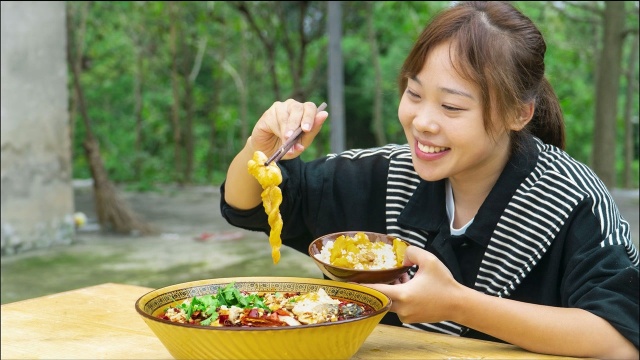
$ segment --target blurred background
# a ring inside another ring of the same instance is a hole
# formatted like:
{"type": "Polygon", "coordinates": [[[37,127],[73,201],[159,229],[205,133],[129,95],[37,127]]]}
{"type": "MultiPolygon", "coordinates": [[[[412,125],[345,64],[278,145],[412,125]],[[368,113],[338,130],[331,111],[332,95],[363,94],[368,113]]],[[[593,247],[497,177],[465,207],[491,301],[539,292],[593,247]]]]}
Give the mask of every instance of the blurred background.
{"type": "MultiPolygon", "coordinates": [[[[218,214],[219,188],[232,157],[242,148],[256,120],[274,101],[290,99],[329,103],[330,118],[311,148],[302,155],[306,159],[345,149],[406,141],[397,119],[399,69],[412,44],[432,14],[453,2],[359,1],[330,2],[228,1],[140,1],[2,2],[2,303],[109,281],[155,287],[202,278],[245,275],[322,276],[305,255],[286,249],[281,264],[272,265],[266,235],[230,228],[218,214]]],[[[638,2],[568,1],[513,1],[538,26],[547,40],[547,75],[561,101],[567,128],[567,152],[593,169],[612,192],[630,223],[637,243],[639,165],[638,88],[638,2]]]]}

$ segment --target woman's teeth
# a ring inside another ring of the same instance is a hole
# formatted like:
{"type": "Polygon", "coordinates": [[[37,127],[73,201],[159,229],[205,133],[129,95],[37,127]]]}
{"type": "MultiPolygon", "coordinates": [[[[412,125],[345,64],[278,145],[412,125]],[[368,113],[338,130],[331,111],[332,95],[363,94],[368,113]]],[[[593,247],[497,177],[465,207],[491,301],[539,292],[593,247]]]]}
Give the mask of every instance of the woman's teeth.
{"type": "Polygon", "coordinates": [[[444,147],[440,147],[428,146],[418,143],[418,147],[422,152],[429,153],[436,153],[444,151],[448,149],[449,148],[444,147]]]}

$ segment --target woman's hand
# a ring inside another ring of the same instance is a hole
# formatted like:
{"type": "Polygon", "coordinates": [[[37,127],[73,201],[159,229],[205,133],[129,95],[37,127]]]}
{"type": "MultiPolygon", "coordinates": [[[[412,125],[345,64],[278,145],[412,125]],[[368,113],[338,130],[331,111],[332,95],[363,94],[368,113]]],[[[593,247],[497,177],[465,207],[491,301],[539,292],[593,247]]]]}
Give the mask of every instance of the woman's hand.
{"type": "Polygon", "coordinates": [[[231,206],[237,209],[251,209],[261,204],[262,200],[261,196],[263,189],[256,179],[248,171],[248,161],[252,159],[256,151],[261,151],[268,157],[275,153],[278,149],[282,145],[298,126],[302,127],[303,132],[299,143],[293,146],[290,151],[282,158],[289,159],[297,156],[309,145],[320,130],[321,126],[328,116],[326,111],[317,112],[316,104],[310,102],[302,103],[290,99],[284,102],[276,102],[261,116],[242,150],[235,156],[227,171],[225,186],[225,200],[231,206]]]}
{"type": "Polygon", "coordinates": [[[583,309],[554,307],[517,301],[485,294],[466,287],[456,282],[447,268],[432,254],[415,246],[409,246],[406,251],[404,265],[419,265],[418,273],[410,280],[403,283],[401,278],[395,285],[383,284],[366,284],[388,295],[392,300],[391,311],[396,313],[401,321],[405,323],[452,321],[503,340],[507,342],[537,353],[596,358],[638,359],[638,351],[631,342],[624,338],[613,326],[603,319],[583,309]]]}
{"type": "Polygon", "coordinates": [[[443,263],[432,253],[414,246],[409,246],[406,251],[403,265],[418,265],[418,270],[415,276],[409,281],[407,277],[399,279],[394,285],[380,284],[368,284],[366,285],[384,293],[392,299],[391,311],[396,313],[401,321],[406,323],[427,322],[436,322],[450,320],[455,307],[466,288],[457,282],[443,263]]]}
{"type": "Polygon", "coordinates": [[[299,140],[289,151],[283,158],[288,159],[296,157],[306,148],[311,144],[313,140],[320,130],[322,125],[328,116],[326,111],[317,112],[317,106],[311,102],[300,103],[292,99],[289,99],[283,102],[276,102],[263,114],[254,127],[250,140],[251,146],[254,150],[260,150],[268,156],[272,155],[292,134],[299,126],[304,131],[299,140]]]}

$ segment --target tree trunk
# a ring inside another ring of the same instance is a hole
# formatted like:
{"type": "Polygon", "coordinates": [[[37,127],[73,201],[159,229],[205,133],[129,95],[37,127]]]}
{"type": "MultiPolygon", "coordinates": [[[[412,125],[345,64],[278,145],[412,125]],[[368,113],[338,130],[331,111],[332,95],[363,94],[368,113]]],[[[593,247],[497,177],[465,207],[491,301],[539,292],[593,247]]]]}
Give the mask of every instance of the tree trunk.
{"type": "MultiPolygon", "coordinates": [[[[216,163],[216,161],[221,162],[223,158],[222,157],[220,151],[217,150],[217,136],[216,119],[219,109],[221,97],[223,66],[219,65],[225,61],[226,51],[225,53],[226,47],[221,45],[217,48],[215,42],[212,47],[216,49],[216,55],[220,56],[214,61],[218,65],[212,73],[212,91],[210,92],[209,111],[210,120],[208,121],[209,129],[209,142],[205,160],[206,172],[206,177],[208,182],[212,182],[216,163]]],[[[224,44],[226,39],[223,37],[220,41],[224,44]]]]}
{"type": "MultiPolygon", "coordinates": [[[[247,140],[252,130],[250,128],[248,117],[248,88],[243,85],[240,89],[240,107],[241,137],[242,141],[247,140]]],[[[242,31],[241,52],[242,54],[239,71],[240,84],[244,84],[248,78],[249,66],[248,57],[249,59],[249,51],[247,45],[247,37],[244,35],[246,26],[242,25],[243,33],[242,31]]]]}
{"type": "Polygon", "coordinates": [[[134,113],[136,121],[135,134],[135,148],[136,156],[134,164],[134,175],[137,182],[141,180],[142,167],[143,137],[143,113],[144,105],[143,98],[144,76],[144,58],[141,44],[140,47],[136,53],[136,70],[134,88],[134,100],[135,102],[134,113]]]}
{"type": "Polygon", "coordinates": [[[117,232],[124,233],[138,232],[145,235],[155,233],[155,229],[141,219],[130,209],[126,203],[117,196],[115,188],[109,179],[100,154],[98,141],[93,133],[80,80],[81,71],[79,62],[74,60],[78,58],[71,55],[71,49],[76,47],[73,42],[75,38],[71,23],[67,21],[67,52],[67,58],[71,60],[70,67],[72,71],[72,78],[74,89],[77,95],[77,105],[82,117],[86,132],[85,139],[83,143],[86,158],[89,165],[93,180],[95,204],[98,223],[105,229],[111,229],[117,232]]]}
{"type": "Polygon", "coordinates": [[[616,187],[616,143],[615,139],[617,116],[617,108],[618,90],[620,81],[624,23],[625,23],[624,2],[605,2],[605,8],[603,21],[604,29],[603,45],[598,66],[596,93],[593,156],[593,169],[608,188],[616,187]]]}
{"type": "Polygon", "coordinates": [[[93,180],[97,219],[102,228],[112,230],[119,233],[130,234],[140,233],[144,235],[155,234],[156,230],[136,215],[130,207],[121,199],[117,195],[115,187],[110,180],[109,180],[101,158],[98,142],[91,132],[87,132],[87,136],[83,144],[90,168],[93,180]]]}
{"type": "Polygon", "coordinates": [[[634,145],[634,137],[635,135],[633,125],[633,103],[637,100],[634,96],[634,90],[638,85],[638,80],[635,76],[635,71],[638,61],[638,53],[639,49],[638,32],[632,35],[633,46],[629,55],[628,67],[626,70],[626,79],[627,83],[625,101],[625,110],[624,119],[625,125],[624,158],[624,188],[631,188],[635,186],[633,183],[634,179],[633,175],[634,145]]]}
{"type": "Polygon", "coordinates": [[[179,78],[177,59],[177,17],[175,13],[175,2],[170,1],[168,5],[169,9],[170,27],[170,32],[169,36],[171,57],[171,78],[173,97],[171,120],[173,130],[174,150],[174,171],[176,180],[179,184],[183,184],[182,153],[182,137],[180,117],[180,109],[179,78]]]}
{"type": "MultiPolygon", "coordinates": [[[[82,56],[84,52],[84,36],[86,32],[86,26],[89,7],[90,2],[84,2],[82,5],[78,27],[79,31],[78,33],[72,30],[75,22],[74,14],[70,9],[71,5],[67,4],[66,7],[67,35],[68,43],[67,50],[68,64],[80,64],[82,60],[82,56]]],[[[74,151],[76,119],[78,108],[78,96],[74,86],[73,91],[70,91],[69,108],[69,137],[71,146],[70,147],[70,159],[74,160],[74,151]]]]}
{"type": "MultiPolygon", "coordinates": [[[[187,184],[191,184],[193,179],[194,155],[195,141],[193,125],[194,121],[195,103],[193,94],[193,90],[196,85],[196,80],[200,71],[203,57],[206,50],[207,40],[206,38],[202,38],[199,42],[198,49],[191,72],[185,78],[185,99],[184,99],[186,111],[185,122],[185,137],[184,141],[185,153],[185,168],[184,179],[187,184]]],[[[187,51],[183,51],[183,53],[187,53],[187,51]]]]}
{"type": "Polygon", "coordinates": [[[219,152],[217,150],[217,144],[216,140],[217,134],[216,123],[215,118],[219,107],[220,99],[220,91],[219,91],[221,83],[220,74],[214,73],[212,80],[212,89],[210,101],[210,108],[209,112],[211,115],[211,119],[208,123],[209,127],[209,142],[208,147],[209,149],[206,154],[205,161],[206,177],[207,181],[211,183],[213,181],[213,177],[216,161],[215,154],[218,154],[218,160],[220,160],[219,152]]]}
{"type": "MultiPolygon", "coordinates": [[[[240,110],[241,132],[241,136],[244,141],[249,137],[249,130],[247,116],[247,106],[248,101],[247,96],[247,86],[245,86],[242,76],[238,72],[226,59],[221,62],[224,70],[230,75],[233,80],[239,96],[240,100],[240,105],[239,103],[240,110]]],[[[241,64],[243,67],[244,61],[241,64]]]]}
{"type": "MultiPolygon", "coordinates": [[[[253,14],[247,6],[247,2],[237,2],[235,7],[245,18],[249,24],[249,25],[264,46],[266,53],[266,57],[268,72],[272,80],[273,96],[276,99],[281,99],[281,92],[276,69],[276,49],[275,40],[270,39],[263,34],[263,31],[256,22],[253,14]]],[[[264,2],[272,4],[267,6],[279,6],[274,2],[264,2]]]]}
{"type": "Polygon", "coordinates": [[[379,53],[375,27],[374,22],[374,7],[375,5],[373,1],[367,1],[368,17],[367,15],[368,35],[371,52],[371,60],[375,78],[374,83],[373,113],[372,130],[375,136],[377,146],[382,146],[387,144],[387,139],[384,124],[382,111],[383,99],[383,82],[379,59],[379,53]]]}
{"type": "Polygon", "coordinates": [[[193,97],[193,85],[188,79],[185,83],[185,96],[184,100],[185,106],[184,150],[185,159],[183,180],[185,184],[191,184],[192,180],[192,173],[194,158],[194,146],[193,123],[194,102],[193,97]]]}
{"type": "MultiPolygon", "coordinates": [[[[297,43],[289,37],[290,31],[283,31],[284,40],[283,44],[291,62],[291,69],[290,73],[292,84],[292,90],[289,97],[301,101],[305,102],[307,97],[305,89],[302,85],[302,78],[304,74],[306,58],[306,53],[308,42],[305,33],[305,19],[309,4],[310,3],[303,1],[297,3],[298,16],[297,21],[297,29],[298,41],[297,43]]],[[[282,23],[286,24],[286,16],[279,10],[282,23]]],[[[284,3],[278,1],[278,10],[282,9],[284,3]]]]}
{"type": "Polygon", "coordinates": [[[341,2],[329,1],[327,6],[328,10],[327,22],[329,39],[328,62],[329,71],[328,75],[329,79],[328,90],[329,99],[328,104],[331,123],[330,145],[331,147],[330,151],[336,153],[345,150],[345,140],[346,136],[345,131],[344,90],[344,71],[342,53],[342,13],[341,2]]]}

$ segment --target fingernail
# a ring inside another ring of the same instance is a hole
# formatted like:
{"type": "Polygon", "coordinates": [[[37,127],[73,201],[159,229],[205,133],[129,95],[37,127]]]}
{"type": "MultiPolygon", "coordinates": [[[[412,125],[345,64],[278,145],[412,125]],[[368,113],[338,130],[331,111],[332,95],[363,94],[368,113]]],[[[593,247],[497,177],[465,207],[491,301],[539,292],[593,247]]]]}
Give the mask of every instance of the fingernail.
{"type": "Polygon", "coordinates": [[[285,133],[285,137],[288,138],[292,136],[293,134],[293,130],[290,130],[285,133]]]}
{"type": "Polygon", "coordinates": [[[311,129],[311,125],[307,123],[303,123],[301,127],[302,127],[303,131],[309,131],[311,129]]]}

